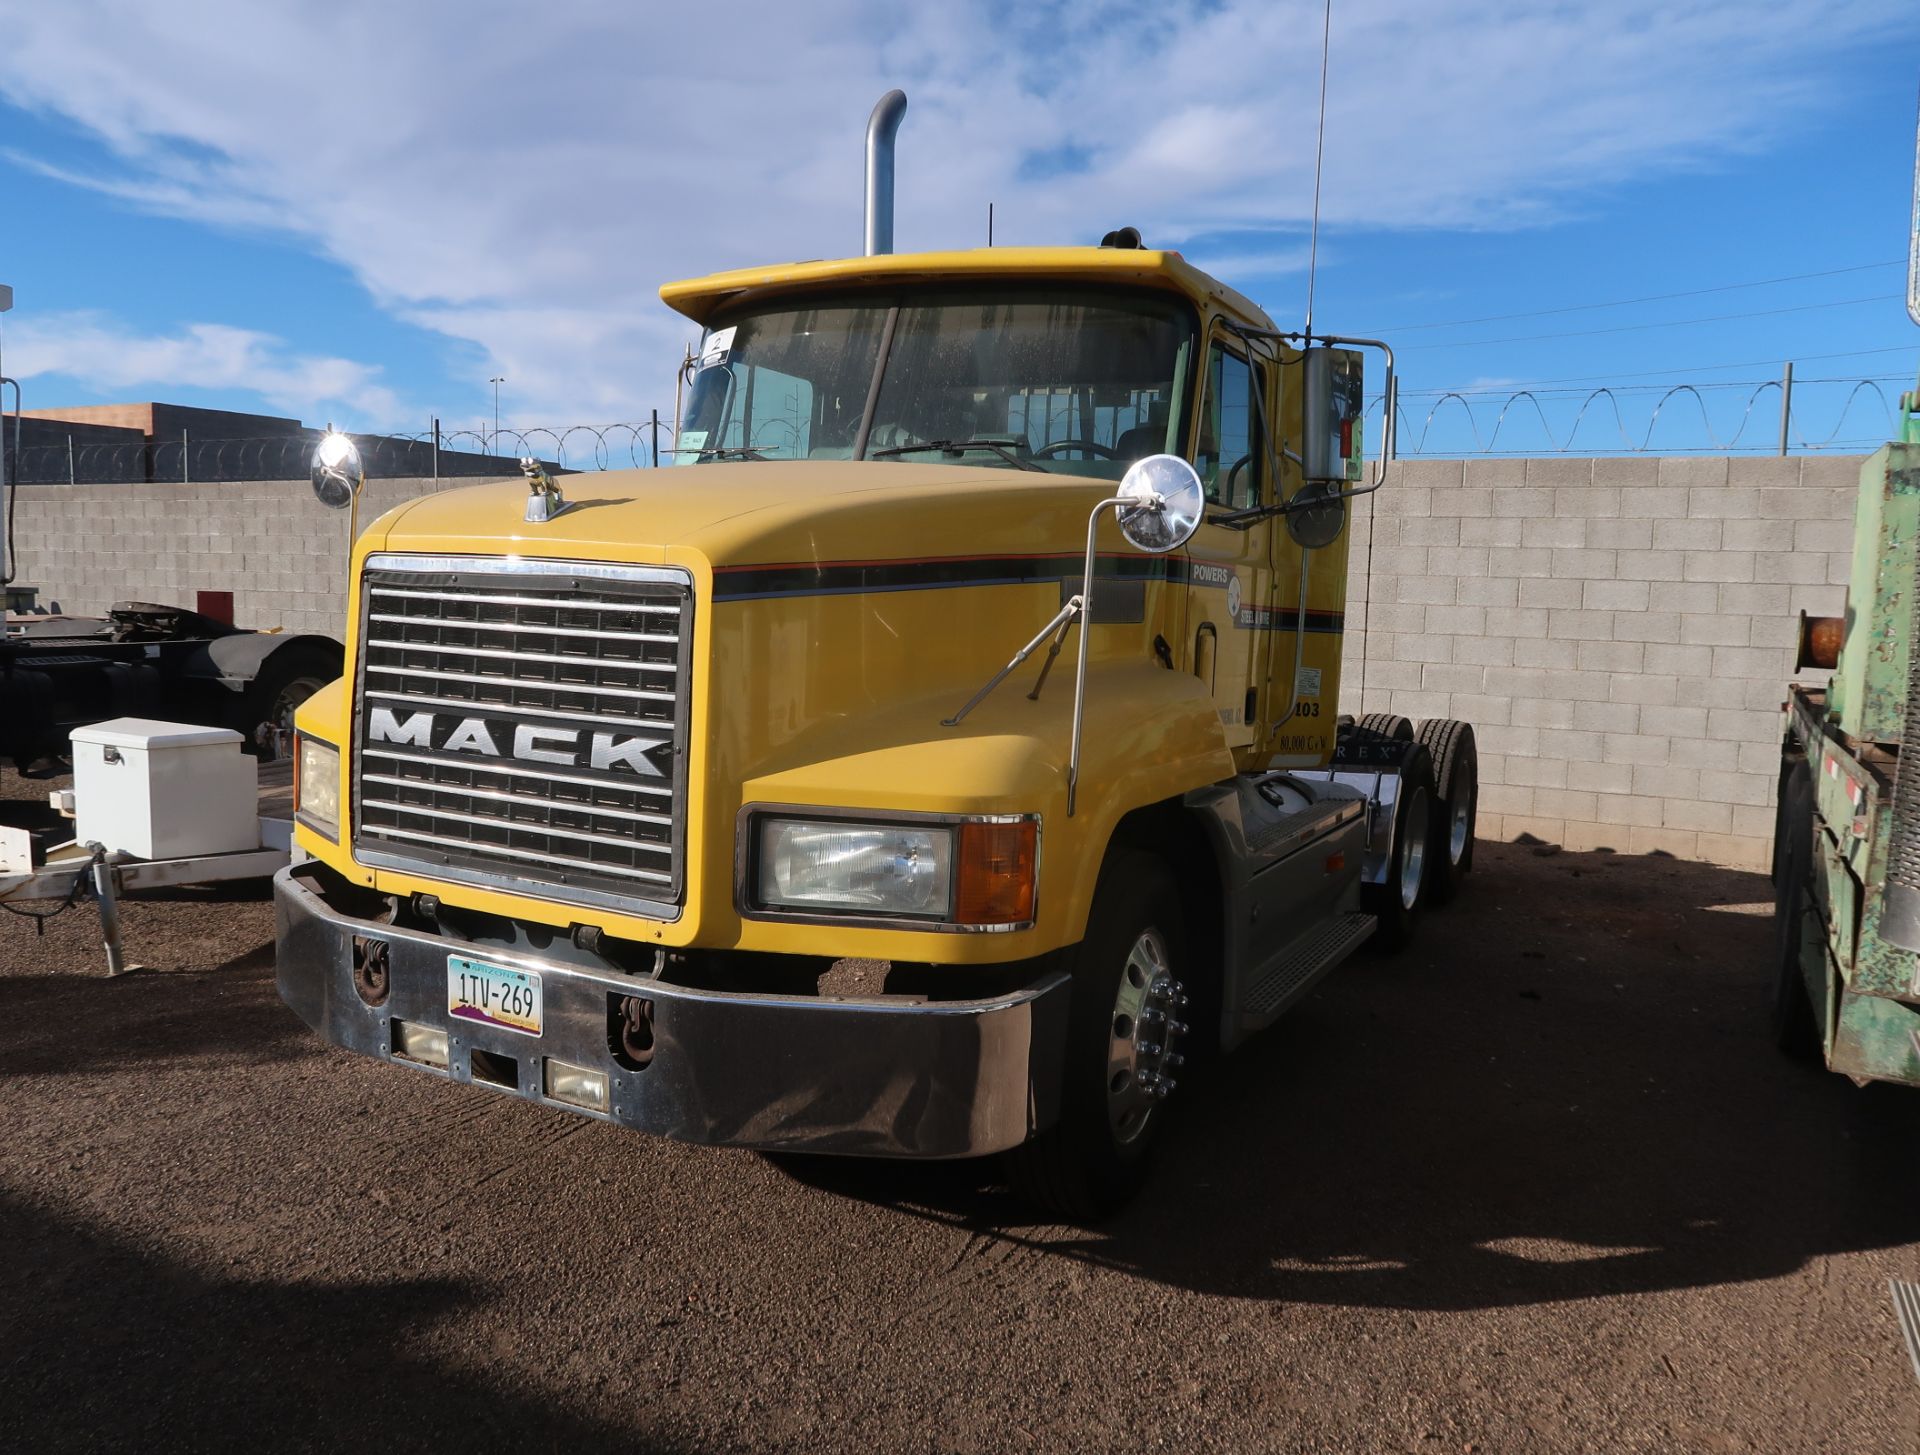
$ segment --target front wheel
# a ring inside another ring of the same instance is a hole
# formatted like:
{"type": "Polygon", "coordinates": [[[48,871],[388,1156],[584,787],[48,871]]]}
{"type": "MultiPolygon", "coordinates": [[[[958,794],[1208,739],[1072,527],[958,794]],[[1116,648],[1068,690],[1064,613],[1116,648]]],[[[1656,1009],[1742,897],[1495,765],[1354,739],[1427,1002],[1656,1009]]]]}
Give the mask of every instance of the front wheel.
{"type": "Polygon", "coordinates": [[[1017,1192],[1075,1221],[1096,1219],[1123,1206],[1145,1179],[1152,1147],[1165,1129],[1167,1105],[1185,1061],[1179,1049],[1189,1029],[1181,1019],[1189,1000],[1181,983],[1186,946],[1179,893],[1170,873],[1157,857],[1132,850],[1102,871],[1085,940],[1074,950],[1072,998],[1058,1123],[1008,1156],[1009,1174],[1017,1192]]]}

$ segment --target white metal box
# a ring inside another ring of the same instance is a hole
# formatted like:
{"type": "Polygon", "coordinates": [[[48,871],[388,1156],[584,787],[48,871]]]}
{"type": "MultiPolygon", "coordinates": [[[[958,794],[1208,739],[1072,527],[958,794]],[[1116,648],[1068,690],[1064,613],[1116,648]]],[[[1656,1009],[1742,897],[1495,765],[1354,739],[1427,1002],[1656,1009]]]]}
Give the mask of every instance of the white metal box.
{"type": "Polygon", "coordinates": [[[235,731],[124,717],[77,729],[71,735],[76,813],[74,838],[82,845],[93,842],[146,859],[168,859],[259,848],[257,764],[241,751],[242,735],[235,731]]]}

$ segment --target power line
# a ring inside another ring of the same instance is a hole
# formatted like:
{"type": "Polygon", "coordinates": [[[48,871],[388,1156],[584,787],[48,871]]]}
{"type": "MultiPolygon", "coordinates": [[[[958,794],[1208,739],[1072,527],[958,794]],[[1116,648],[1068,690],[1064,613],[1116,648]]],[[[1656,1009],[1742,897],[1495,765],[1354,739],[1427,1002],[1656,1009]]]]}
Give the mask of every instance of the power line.
{"type": "Polygon", "coordinates": [[[1764,310],[1670,321],[1617,326],[1601,329],[1506,337],[1411,346],[1397,351],[1402,353],[1447,348],[1456,348],[1587,337],[1782,315],[1840,307],[1902,300],[1901,294],[1889,294],[1764,310]]]}
{"type": "Polygon", "coordinates": [[[1407,332],[1556,315],[1671,300],[1822,278],[1906,264],[1905,258],[1736,284],[1721,285],[1629,299],[1569,306],[1533,311],[1403,326],[1391,329],[1366,331],[1375,336],[1387,336],[1407,332]]]}

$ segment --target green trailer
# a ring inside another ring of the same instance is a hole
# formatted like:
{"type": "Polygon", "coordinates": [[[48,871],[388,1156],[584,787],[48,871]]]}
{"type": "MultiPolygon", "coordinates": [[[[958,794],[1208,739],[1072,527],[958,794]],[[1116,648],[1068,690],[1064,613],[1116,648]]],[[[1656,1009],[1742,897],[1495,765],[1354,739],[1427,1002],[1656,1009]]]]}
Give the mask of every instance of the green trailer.
{"type": "Polygon", "coordinates": [[[1906,722],[1920,720],[1920,656],[1913,647],[1920,590],[1915,545],[1920,529],[1920,389],[1901,397],[1901,437],[1870,456],[1861,469],[1849,594],[1843,618],[1802,618],[1797,669],[1833,668],[1825,689],[1790,686],[1777,801],[1773,870],[1776,898],[1775,1032],[1781,1046],[1861,1081],[1883,1080],[1920,1085],[1920,751],[1901,756],[1906,722]]]}

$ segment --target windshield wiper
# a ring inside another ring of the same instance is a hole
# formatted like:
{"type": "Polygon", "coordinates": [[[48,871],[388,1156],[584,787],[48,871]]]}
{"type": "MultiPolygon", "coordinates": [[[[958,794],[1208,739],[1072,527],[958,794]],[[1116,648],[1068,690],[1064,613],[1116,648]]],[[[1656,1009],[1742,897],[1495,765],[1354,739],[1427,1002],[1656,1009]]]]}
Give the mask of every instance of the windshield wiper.
{"type": "Polygon", "coordinates": [[[743,459],[766,460],[770,457],[762,453],[757,446],[746,445],[704,447],[696,450],[688,449],[676,450],[672,453],[693,453],[697,460],[725,458],[731,456],[736,456],[743,459]]]}
{"type": "Polygon", "coordinates": [[[1043,473],[1051,473],[1039,464],[1021,458],[1012,451],[1021,441],[1013,439],[996,439],[980,437],[961,440],[932,440],[894,446],[868,451],[867,458],[871,459],[934,451],[947,454],[959,455],[970,449],[989,449],[1017,468],[1043,473]]]}

